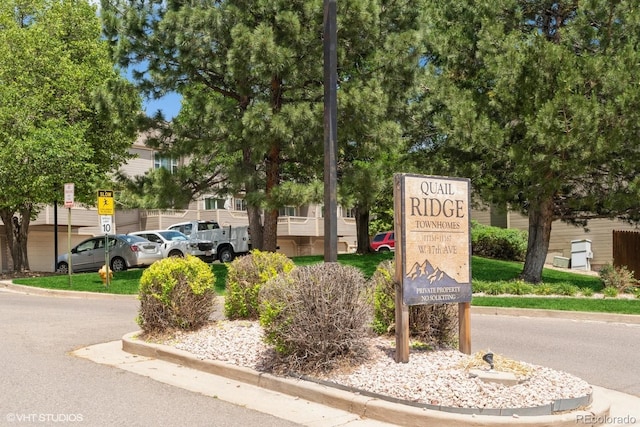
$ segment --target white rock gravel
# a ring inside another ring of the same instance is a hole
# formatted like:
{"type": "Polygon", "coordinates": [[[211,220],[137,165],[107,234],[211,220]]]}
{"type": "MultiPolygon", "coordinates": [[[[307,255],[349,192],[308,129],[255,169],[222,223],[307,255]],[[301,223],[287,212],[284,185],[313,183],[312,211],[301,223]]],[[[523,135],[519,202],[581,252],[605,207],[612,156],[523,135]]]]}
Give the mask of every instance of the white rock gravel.
{"type": "MultiPolygon", "coordinates": [[[[582,397],[592,392],[590,385],[583,380],[567,373],[521,362],[512,362],[519,367],[521,383],[511,386],[486,382],[469,376],[468,367],[485,369],[477,363],[478,355],[469,356],[454,350],[440,350],[436,351],[410,350],[409,363],[396,363],[394,359],[395,338],[391,336],[370,338],[371,360],[348,371],[343,370],[323,375],[320,379],[366,391],[414,402],[462,408],[517,408],[538,406],[551,403],[556,400],[582,397]]],[[[272,351],[262,340],[263,331],[257,322],[220,320],[194,332],[181,332],[163,343],[188,352],[199,358],[216,360],[261,371],[265,370],[272,351]]]]}

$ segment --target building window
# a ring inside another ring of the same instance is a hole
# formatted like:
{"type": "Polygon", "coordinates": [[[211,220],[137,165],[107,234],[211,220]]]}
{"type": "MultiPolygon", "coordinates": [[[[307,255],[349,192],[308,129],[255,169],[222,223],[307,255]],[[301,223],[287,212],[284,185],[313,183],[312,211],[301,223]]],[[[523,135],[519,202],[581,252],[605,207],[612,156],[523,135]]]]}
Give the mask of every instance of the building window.
{"type": "MultiPolygon", "coordinates": [[[[351,218],[355,218],[355,208],[346,208],[341,206],[337,206],[337,210],[336,214],[338,217],[351,218]]],[[[321,217],[324,218],[325,214],[324,204],[320,208],[321,217]]]]}
{"type": "Polygon", "coordinates": [[[341,206],[340,209],[341,213],[341,217],[348,218],[355,218],[355,208],[346,208],[341,206]]]}
{"type": "Polygon", "coordinates": [[[297,207],[291,206],[286,206],[279,209],[279,216],[298,216],[297,213],[297,207]]]}
{"type": "Polygon", "coordinates": [[[220,198],[208,197],[204,199],[205,209],[206,210],[226,209],[225,208],[226,199],[220,198]]]}
{"type": "Polygon", "coordinates": [[[159,154],[161,153],[154,153],[154,169],[164,168],[172,173],[176,173],[178,168],[178,164],[177,159],[169,157],[164,157],[159,154]]]}
{"type": "Polygon", "coordinates": [[[237,211],[246,211],[247,209],[246,205],[246,201],[243,199],[238,198],[234,198],[234,209],[237,211]]]}

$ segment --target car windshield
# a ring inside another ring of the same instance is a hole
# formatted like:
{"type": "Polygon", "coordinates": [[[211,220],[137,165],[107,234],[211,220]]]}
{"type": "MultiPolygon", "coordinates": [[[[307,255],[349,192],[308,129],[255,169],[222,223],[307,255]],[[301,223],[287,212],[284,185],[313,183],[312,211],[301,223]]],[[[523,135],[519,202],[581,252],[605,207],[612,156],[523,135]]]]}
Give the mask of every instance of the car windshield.
{"type": "Polygon", "coordinates": [[[180,232],[172,230],[168,230],[166,231],[162,231],[158,233],[166,240],[173,241],[184,241],[189,240],[187,236],[180,232]]]}

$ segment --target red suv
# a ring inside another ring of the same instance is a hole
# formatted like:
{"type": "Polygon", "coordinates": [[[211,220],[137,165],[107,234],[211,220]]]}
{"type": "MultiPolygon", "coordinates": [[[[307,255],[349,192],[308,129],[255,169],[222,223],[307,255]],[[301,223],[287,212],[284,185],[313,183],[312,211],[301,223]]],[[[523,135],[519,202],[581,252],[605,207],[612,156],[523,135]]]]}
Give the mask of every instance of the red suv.
{"type": "Polygon", "coordinates": [[[388,231],[386,232],[381,232],[376,234],[373,238],[370,245],[373,250],[378,252],[395,251],[394,231],[388,231]]]}

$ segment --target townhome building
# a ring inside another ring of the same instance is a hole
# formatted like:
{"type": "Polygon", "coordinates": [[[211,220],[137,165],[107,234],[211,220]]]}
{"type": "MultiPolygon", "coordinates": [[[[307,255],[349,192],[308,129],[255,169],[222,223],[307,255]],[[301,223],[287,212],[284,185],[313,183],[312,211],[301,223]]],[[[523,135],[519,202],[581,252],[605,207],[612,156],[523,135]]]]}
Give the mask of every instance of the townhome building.
{"type": "MultiPolygon", "coordinates": [[[[547,264],[563,267],[568,263],[570,268],[585,269],[596,271],[606,264],[614,262],[614,232],[626,231],[640,233],[640,229],[635,225],[618,220],[604,219],[594,219],[589,221],[587,229],[557,221],[553,221],[549,247],[546,259],[547,264]],[[587,268],[576,264],[575,260],[579,258],[587,258],[587,268]],[[575,263],[571,267],[572,257],[575,263]]],[[[529,223],[528,218],[516,212],[490,207],[472,210],[471,218],[482,224],[512,229],[528,231],[529,223]]]]}
{"type": "MultiPolygon", "coordinates": [[[[97,207],[76,205],[68,210],[59,202],[52,200],[50,205],[44,206],[29,228],[28,251],[31,271],[54,271],[56,255],[68,252],[69,248],[87,238],[102,234],[97,207]]],[[[186,209],[176,210],[161,210],[127,209],[116,204],[113,219],[116,233],[155,229],[164,229],[175,223],[191,220],[215,220],[222,226],[233,226],[248,225],[246,202],[241,194],[228,197],[213,193],[203,195],[192,201],[186,209]]],[[[616,220],[598,219],[590,221],[587,230],[557,221],[553,223],[550,244],[546,260],[548,264],[571,259],[580,242],[588,243],[588,252],[580,255],[588,258],[588,269],[596,270],[604,264],[613,262],[613,231],[638,231],[636,226],[616,220]]],[[[288,256],[315,255],[324,253],[324,222],[322,205],[287,206],[279,210],[277,246],[280,252],[288,256]]],[[[174,172],[184,160],[164,157],[157,151],[147,146],[141,136],[132,146],[130,151],[135,157],[121,168],[121,172],[132,177],[162,167],[174,172]]],[[[471,210],[471,218],[482,224],[515,229],[528,230],[528,219],[520,214],[489,207],[471,210]]],[[[356,228],[352,210],[339,206],[337,215],[338,253],[348,253],[356,250],[356,228]]],[[[11,259],[2,221],[0,219],[0,271],[11,270],[11,259]]]]}
{"type": "MultiPolygon", "coordinates": [[[[55,271],[56,254],[67,253],[69,248],[87,238],[102,234],[97,207],[76,205],[69,209],[52,200],[52,204],[43,207],[36,219],[29,226],[28,252],[31,271],[55,271]]],[[[203,195],[192,201],[186,209],[166,210],[126,209],[116,203],[114,216],[112,220],[116,233],[155,229],[164,229],[175,223],[192,220],[215,220],[222,226],[233,226],[248,225],[246,202],[241,194],[228,197],[212,193],[203,195]]],[[[283,206],[279,212],[277,245],[279,251],[288,256],[322,254],[324,250],[324,221],[322,205],[283,206]]],[[[182,160],[162,157],[159,152],[145,145],[143,138],[139,138],[129,150],[135,157],[119,170],[130,177],[141,175],[150,170],[162,167],[175,172],[182,160]]],[[[356,247],[356,228],[352,210],[339,207],[337,220],[338,242],[338,253],[354,252],[356,247]]],[[[4,225],[0,220],[0,271],[10,270],[11,260],[4,230],[4,225]]]]}

